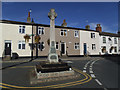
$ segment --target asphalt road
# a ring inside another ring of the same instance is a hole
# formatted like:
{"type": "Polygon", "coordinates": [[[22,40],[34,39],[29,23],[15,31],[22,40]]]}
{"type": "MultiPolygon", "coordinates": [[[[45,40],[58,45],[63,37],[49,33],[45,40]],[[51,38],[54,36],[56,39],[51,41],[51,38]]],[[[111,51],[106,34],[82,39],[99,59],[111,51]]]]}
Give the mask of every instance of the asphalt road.
{"type": "MultiPolygon", "coordinates": [[[[55,85],[64,84],[58,87],[61,88],[80,88],[85,89],[90,88],[107,90],[111,89],[116,90],[114,89],[118,90],[118,68],[120,65],[118,62],[119,58],[119,57],[93,57],[89,58],[84,58],[84,60],[83,60],[80,58],[73,58],[71,59],[69,58],[64,61],[67,62],[73,67],[77,69],[82,71],[84,76],[84,74],[85,72],[87,76],[88,74],[88,81],[79,82],[79,81],[81,78],[72,79],[60,81],[50,82],[43,83],[31,85],[30,82],[30,76],[29,74],[36,64],[40,62],[35,60],[31,62],[12,62],[3,62],[2,65],[3,69],[2,70],[2,78],[3,88],[8,87],[9,87],[9,85],[19,86],[24,87],[37,87],[55,85]],[[93,77],[92,78],[92,79],[89,78],[93,77]],[[68,85],[69,84],[71,85],[68,85]]],[[[12,86],[10,86],[10,88],[15,88],[12,86]]]]}

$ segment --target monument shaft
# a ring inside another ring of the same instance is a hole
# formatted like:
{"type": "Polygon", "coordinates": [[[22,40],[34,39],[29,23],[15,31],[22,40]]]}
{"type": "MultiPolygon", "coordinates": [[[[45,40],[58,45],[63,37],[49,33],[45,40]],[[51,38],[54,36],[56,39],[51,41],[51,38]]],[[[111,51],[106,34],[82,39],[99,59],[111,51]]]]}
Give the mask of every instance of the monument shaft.
{"type": "Polygon", "coordinates": [[[57,63],[58,61],[58,55],[56,54],[55,41],[55,18],[57,17],[57,13],[56,15],[54,8],[53,10],[52,8],[48,14],[49,19],[50,17],[50,46],[48,58],[49,62],[50,62],[53,63],[51,62],[57,63]]]}

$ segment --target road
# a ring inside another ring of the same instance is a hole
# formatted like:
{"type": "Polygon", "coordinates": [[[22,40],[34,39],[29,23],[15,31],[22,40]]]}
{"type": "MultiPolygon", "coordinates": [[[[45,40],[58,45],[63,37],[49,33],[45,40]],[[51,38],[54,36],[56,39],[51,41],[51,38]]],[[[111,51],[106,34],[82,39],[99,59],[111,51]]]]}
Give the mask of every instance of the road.
{"type": "Polygon", "coordinates": [[[75,88],[88,89],[92,88],[92,90],[98,88],[96,89],[109,90],[118,90],[118,68],[120,64],[116,62],[119,60],[119,57],[92,57],[88,58],[84,57],[84,58],[79,57],[75,58],[75,57],[73,58],[69,58],[63,59],[64,61],[69,63],[69,65],[70,65],[79,71],[83,77],[81,78],[72,79],[59,81],[49,82],[37,84],[31,85],[30,82],[30,76],[29,74],[32,69],[33,69],[36,64],[40,62],[40,61],[35,60],[31,62],[20,62],[23,60],[16,62],[3,62],[2,65],[3,69],[2,70],[2,82],[3,88],[30,88],[28,87],[43,88],[41,87],[45,88],[46,86],[52,88],[75,88]],[[87,79],[85,81],[84,79],[85,75],[87,79]]]}

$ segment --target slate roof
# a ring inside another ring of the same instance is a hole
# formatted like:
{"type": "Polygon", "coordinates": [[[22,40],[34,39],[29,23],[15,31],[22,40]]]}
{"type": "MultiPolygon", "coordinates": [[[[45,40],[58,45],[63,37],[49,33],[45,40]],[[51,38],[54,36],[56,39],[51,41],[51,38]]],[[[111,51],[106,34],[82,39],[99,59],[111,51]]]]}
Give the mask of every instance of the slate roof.
{"type": "MultiPolygon", "coordinates": [[[[17,21],[5,20],[0,20],[0,23],[16,24],[25,25],[30,25],[39,26],[50,27],[50,25],[43,24],[33,23],[21,22],[17,21]]],[[[94,30],[88,29],[90,30],[81,28],[70,27],[56,26],[55,27],[55,28],[59,28],[70,29],[79,30],[88,31],[99,32],[94,30]]],[[[104,32],[100,32],[99,35],[109,36],[116,37],[120,37],[120,35],[114,33],[104,32]]]]}

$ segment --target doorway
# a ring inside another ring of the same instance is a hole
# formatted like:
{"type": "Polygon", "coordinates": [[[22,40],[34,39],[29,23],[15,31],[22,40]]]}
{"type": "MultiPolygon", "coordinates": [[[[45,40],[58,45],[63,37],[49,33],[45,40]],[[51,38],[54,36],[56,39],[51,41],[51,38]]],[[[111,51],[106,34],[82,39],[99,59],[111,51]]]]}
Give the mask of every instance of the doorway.
{"type": "Polygon", "coordinates": [[[82,44],[84,45],[84,55],[87,55],[87,44],[86,43],[82,44]]]}
{"type": "Polygon", "coordinates": [[[5,55],[7,55],[11,56],[11,41],[5,41],[5,55]]]}
{"type": "Polygon", "coordinates": [[[61,44],[61,54],[63,55],[64,54],[65,56],[66,52],[66,45],[63,41],[61,44]]]}

